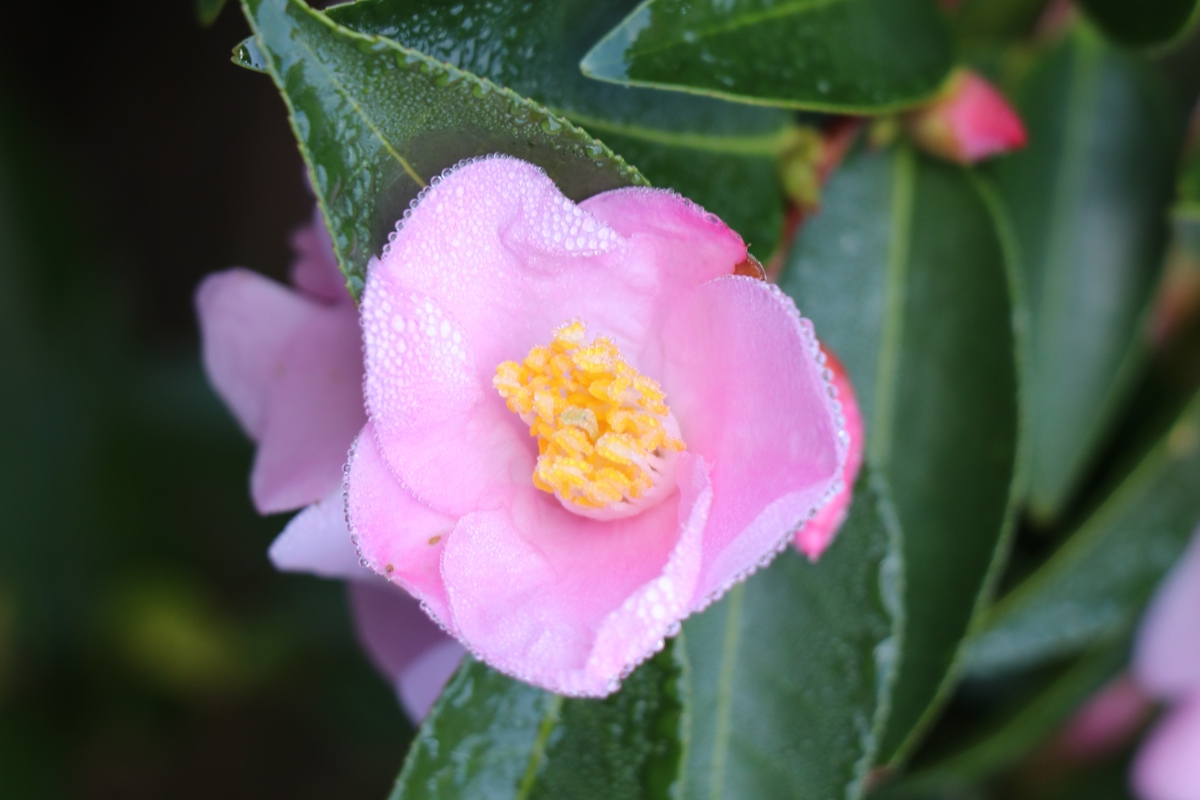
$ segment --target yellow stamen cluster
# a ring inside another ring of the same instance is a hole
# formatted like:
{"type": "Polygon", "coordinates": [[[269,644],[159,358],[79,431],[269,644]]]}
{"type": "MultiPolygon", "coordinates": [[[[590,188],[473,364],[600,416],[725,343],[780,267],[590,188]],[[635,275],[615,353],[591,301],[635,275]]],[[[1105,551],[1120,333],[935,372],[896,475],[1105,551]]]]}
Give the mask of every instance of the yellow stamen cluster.
{"type": "Polygon", "coordinates": [[[655,485],[658,474],[655,469],[668,451],[682,451],[686,445],[665,427],[669,412],[661,386],[626,363],[614,342],[602,336],[585,345],[585,324],[575,321],[558,327],[549,346],[535,346],[521,363],[509,361],[499,365],[492,383],[511,409],[530,425],[530,434],[538,438],[539,456],[533,477],[535,487],[554,494],[570,509],[608,509],[623,501],[638,500],[655,485]]]}

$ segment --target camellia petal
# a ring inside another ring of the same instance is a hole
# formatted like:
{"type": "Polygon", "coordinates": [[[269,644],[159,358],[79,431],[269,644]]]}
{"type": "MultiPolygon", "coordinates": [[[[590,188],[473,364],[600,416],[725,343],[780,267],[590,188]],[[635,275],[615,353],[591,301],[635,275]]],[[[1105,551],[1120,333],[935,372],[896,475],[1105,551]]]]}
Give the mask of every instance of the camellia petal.
{"type": "Polygon", "coordinates": [[[323,577],[356,580],[377,580],[376,574],[363,565],[352,540],[346,523],[342,488],[339,486],[326,498],[305,508],[294,517],[271,545],[268,554],[275,567],[283,571],[312,573],[323,577]]]}
{"type": "Polygon", "coordinates": [[[282,351],[275,365],[268,396],[269,411],[263,424],[251,477],[251,495],[262,513],[289,510],[316,502],[341,483],[348,444],[366,420],[361,397],[361,347],[355,310],[348,304],[340,306],[316,306],[282,351]]]}
{"type": "Polygon", "coordinates": [[[348,445],[365,421],[361,393],[361,345],[356,313],[351,303],[329,306],[246,270],[234,269],[208,277],[197,291],[197,309],[201,327],[204,363],[210,380],[259,447],[251,477],[251,494],[260,513],[291,510],[316,502],[339,485],[348,445]]]}
{"type": "Polygon", "coordinates": [[[430,611],[445,625],[451,622],[440,564],[447,537],[455,525],[456,519],[422,505],[392,475],[382,457],[373,425],[368,424],[358,438],[351,456],[347,482],[353,489],[347,496],[347,513],[360,552],[371,568],[408,591],[427,605],[430,611]]]}
{"type": "Polygon", "coordinates": [[[797,527],[828,500],[844,459],[840,422],[831,410],[830,388],[822,376],[818,347],[809,323],[801,319],[792,301],[775,287],[750,278],[731,276],[708,282],[680,298],[662,334],[666,365],[663,381],[689,447],[712,464],[713,506],[705,534],[701,594],[718,593],[785,542],[797,527]]]}
{"type": "Polygon", "coordinates": [[[567,695],[603,695],[611,691],[618,676],[650,654],[690,611],[700,568],[701,539],[711,502],[711,489],[704,468],[695,457],[685,456],[680,465],[682,493],[637,516],[610,522],[581,519],[530,487],[521,491],[506,509],[476,512],[461,519],[451,536],[443,560],[443,574],[449,591],[455,631],[484,661],[523,679],[567,695]]]}
{"type": "Polygon", "coordinates": [[[254,272],[236,268],[208,276],[197,290],[195,300],[201,335],[203,364],[210,381],[247,434],[255,441],[259,440],[266,418],[271,385],[291,339],[306,323],[318,307],[300,295],[254,272]]]}

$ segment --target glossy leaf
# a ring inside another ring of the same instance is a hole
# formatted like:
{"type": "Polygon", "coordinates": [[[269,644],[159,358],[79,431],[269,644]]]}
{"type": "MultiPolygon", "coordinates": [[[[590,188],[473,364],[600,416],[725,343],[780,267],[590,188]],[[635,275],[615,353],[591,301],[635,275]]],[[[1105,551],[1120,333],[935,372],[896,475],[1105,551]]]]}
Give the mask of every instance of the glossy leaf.
{"type": "Polygon", "coordinates": [[[783,207],[777,164],[792,125],[791,114],[778,110],[745,108],[714,99],[613,86],[584,78],[576,66],[590,45],[621,20],[634,4],[628,0],[561,0],[547,5],[509,1],[448,3],[437,0],[362,0],[329,9],[329,16],[339,24],[361,32],[384,36],[464,71],[491,80],[541,104],[597,136],[642,172],[653,185],[674,189],[717,214],[739,232],[763,260],[770,256],[781,236],[783,207]]]}
{"type": "Polygon", "coordinates": [[[589,51],[579,66],[588,77],[624,84],[687,91],[749,103],[838,112],[870,113],[896,109],[920,102],[936,90],[952,65],[953,55],[948,32],[939,11],[931,0],[801,0],[797,2],[765,2],[761,0],[647,0],[589,51]]]}
{"type": "Polygon", "coordinates": [[[1133,2],[1126,0],[1080,0],[1080,4],[1085,12],[1109,38],[1120,44],[1135,47],[1149,47],[1177,41],[1193,30],[1200,19],[1200,3],[1195,0],[1140,0],[1133,2]]]}
{"type": "Polygon", "coordinates": [[[1117,489],[1064,543],[1056,553],[990,610],[983,630],[970,646],[968,664],[973,672],[991,672],[1055,657],[1083,649],[1093,641],[1132,624],[1164,575],[1184,550],[1200,515],[1200,398],[1198,394],[1166,435],[1117,489]]]}
{"type": "Polygon", "coordinates": [[[1059,670],[1026,696],[1010,701],[1010,710],[986,729],[931,763],[916,769],[888,791],[881,793],[879,800],[890,800],[924,795],[936,790],[966,789],[1007,769],[1034,750],[1065,725],[1073,714],[1120,672],[1128,663],[1128,636],[1123,636],[1117,641],[1104,641],[1082,658],[1059,670]]]}
{"type": "Polygon", "coordinates": [[[267,68],[284,97],[341,265],[354,294],[360,291],[367,261],[379,252],[410,201],[441,172],[466,158],[500,152],[541,165],[569,198],[578,199],[618,186],[645,182],[641,175],[595,139],[535,103],[389,39],[350,31],[296,0],[242,0],[267,68]]]}
{"type": "Polygon", "coordinates": [[[259,48],[255,37],[248,37],[232,50],[231,59],[233,63],[250,71],[269,75],[266,58],[259,48]]]}
{"type": "Polygon", "coordinates": [[[1020,112],[1027,125],[1030,145],[997,164],[998,185],[1011,213],[1018,242],[1031,326],[1028,348],[1029,492],[1034,515],[1044,520],[1056,518],[1080,482],[1114,414],[1128,394],[1141,360],[1140,324],[1162,260],[1167,205],[1171,198],[1176,143],[1162,88],[1147,71],[1082,28],[1042,59],[1016,89],[1020,112]]]}
{"type": "Polygon", "coordinates": [[[902,633],[900,541],[881,482],[860,478],[848,520],[828,552],[815,564],[789,549],[764,570],[732,589],[720,603],[684,623],[684,643],[691,671],[690,722],[683,797],[692,800],[715,798],[860,798],[887,714],[902,633]]]}
{"type": "Polygon", "coordinates": [[[1017,380],[1008,266],[993,205],[970,172],[900,150],[852,155],[827,185],[820,213],[807,222],[787,263],[781,285],[813,321],[819,336],[842,360],[854,384],[866,424],[867,458],[890,482],[904,540],[906,632],[904,654],[883,754],[888,760],[902,759],[939,707],[953,680],[955,659],[977,609],[985,602],[1006,549],[1012,518],[1010,496],[1017,450],[1017,380]]]}
{"type": "Polygon", "coordinates": [[[684,669],[675,652],[677,645],[668,644],[664,651],[636,670],[624,683],[621,691],[603,700],[564,698],[509,678],[468,657],[422,724],[390,800],[485,798],[489,800],[550,798],[668,798],[678,777],[682,755],[680,728],[683,718],[684,669]]]}

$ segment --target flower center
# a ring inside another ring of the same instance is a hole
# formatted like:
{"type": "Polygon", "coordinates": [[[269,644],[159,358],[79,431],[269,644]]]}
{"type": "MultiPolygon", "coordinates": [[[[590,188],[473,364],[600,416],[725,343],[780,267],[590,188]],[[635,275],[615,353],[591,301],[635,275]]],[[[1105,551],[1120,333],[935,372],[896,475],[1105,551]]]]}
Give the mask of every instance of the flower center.
{"type": "Polygon", "coordinates": [[[614,519],[633,515],[660,502],[675,486],[675,461],[685,445],[660,385],[628,364],[612,341],[602,336],[585,345],[585,323],[576,320],[556,328],[551,344],[533,347],[521,364],[510,360],[498,365],[493,383],[511,411],[521,416],[538,440],[539,456],[532,479],[537,488],[555,495],[567,510],[595,519],[614,519]]]}

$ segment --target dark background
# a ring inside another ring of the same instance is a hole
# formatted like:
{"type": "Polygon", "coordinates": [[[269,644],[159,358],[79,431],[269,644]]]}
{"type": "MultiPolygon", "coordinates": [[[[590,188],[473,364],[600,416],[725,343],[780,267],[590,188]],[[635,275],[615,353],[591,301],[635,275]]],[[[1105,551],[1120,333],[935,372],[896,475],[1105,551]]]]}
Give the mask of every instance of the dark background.
{"type": "Polygon", "coordinates": [[[248,473],[253,451],[203,379],[191,293],[205,273],[240,264],[283,280],[289,260],[288,233],[307,219],[312,207],[284,107],[270,79],[232,66],[229,50],[250,32],[234,2],[208,30],[198,26],[189,0],[161,0],[136,4],[11,3],[0,26],[0,798],[385,797],[412,732],[387,685],[370,669],[353,639],[339,584],[273,572],[264,552],[287,517],[258,518],[248,499],[248,473]]]}

